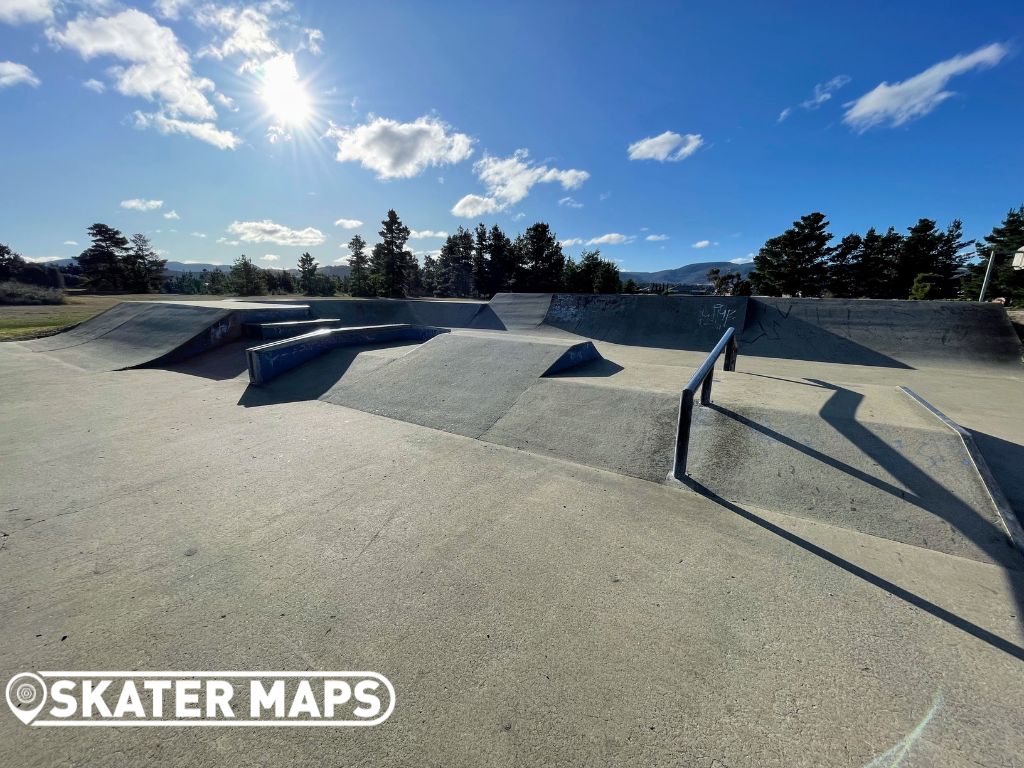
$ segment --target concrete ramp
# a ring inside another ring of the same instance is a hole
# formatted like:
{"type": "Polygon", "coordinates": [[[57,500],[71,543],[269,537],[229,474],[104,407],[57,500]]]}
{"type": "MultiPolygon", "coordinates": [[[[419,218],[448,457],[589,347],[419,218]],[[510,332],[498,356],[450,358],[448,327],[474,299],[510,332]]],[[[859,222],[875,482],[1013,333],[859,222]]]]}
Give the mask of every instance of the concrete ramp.
{"type": "Polygon", "coordinates": [[[88,371],[108,371],[135,367],[147,364],[180,361],[239,337],[244,324],[273,319],[281,320],[305,317],[309,311],[305,305],[262,304],[247,302],[156,302],[124,302],[64,333],[23,343],[30,350],[48,355],[88,371]]]}
{"type": "Polygon", "coordinates": [[[455,328],[468,327],[486,304],[478,301],[407,299],[354,298],[314,300],[310,302],[311,312],[318,318],[338,319],[338,326],[361,326],[391,324],[406,324],[455,328]]]}
{"type": "Polygon", "coordinates": [[[745,316],[747,299],[742,297],[680,297],[629,295],[555,294],[544,320],[545,325],[585,337],[619,344],[698,351],[708,351],[717,343],[725,329],[732,326],[741,327],[745,316]]]}
{"type": "Polygon", "coordinates": [[[750,299],[740,341],[742,354],[778,358],[820,361],[893,368],[939,367],[960,368],[1011,368],[1019,372],[1021,365],[1021,345],[1003,308],[998,305],[947,301],[900,301],[857,299],[786,299],[759,297],[750,299]]]}
{"type": "Polygon", "coordinates": [[[329,402],[470,437],[479,437],[496,423],[522,394],[545,375],[562,371],[600,356],[591,342],[558,342],[506,335],[474,334],[446,334],[437,336],[406,354],[361,376],[346,376],[320,398],[329,402]]]}
{"type": "Polygon", "coordinates": [[[526,451],[656,482],[663,482],[671,469],[679,399],[677,395],[587,383],[572,378],[542,378],[520,396],[495,425],[481,436],[482,440],[526,451]]]}
{"type": "Polygon", "coordinates": [[[546,293],[498,293],[483,307],[469,327],[478,329],[524,331],[536,329],[543,324],[554,294],[546,293]]]}
{"type": "Polygon", "coordinates": [[[839,385],[814,380],[770,381],[740,374],[719,374],[712,407],[695,407],[687,474],[701,486],[729,501],[747,503],[954,555],[1021,569],[1024,561],[1010,543],[1005,526],[989,492],[958,434],[897,387],[839,385]]]}

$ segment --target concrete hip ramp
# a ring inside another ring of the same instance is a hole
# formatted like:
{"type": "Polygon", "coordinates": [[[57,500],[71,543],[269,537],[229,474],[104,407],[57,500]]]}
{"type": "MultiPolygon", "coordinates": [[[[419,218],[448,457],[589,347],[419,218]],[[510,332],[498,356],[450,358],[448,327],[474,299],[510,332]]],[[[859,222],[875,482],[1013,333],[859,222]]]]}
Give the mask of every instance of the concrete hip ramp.
{"type": "Polygon", "coordinates": [[[48,355],[88,371],[111,371],[164,362],[178,362],[242,336],[242,325],[271,320],[301,319],[309,315],[306,305],[262,304],[251,302],[155,302],[123,302],[67,331],[53,336],[21,343],[31,351],[48,355]]]}
{"type": "Polygon", "coordinates": [[[552,341],[508,335],[454,333],[437,336],[385,365],[355,376],[346,376],[320,398],[332,403],[470,437],[479,437],[496,423],[522,394],[543,376],[566,370],[600,356],[591,342],[552,341]]]}

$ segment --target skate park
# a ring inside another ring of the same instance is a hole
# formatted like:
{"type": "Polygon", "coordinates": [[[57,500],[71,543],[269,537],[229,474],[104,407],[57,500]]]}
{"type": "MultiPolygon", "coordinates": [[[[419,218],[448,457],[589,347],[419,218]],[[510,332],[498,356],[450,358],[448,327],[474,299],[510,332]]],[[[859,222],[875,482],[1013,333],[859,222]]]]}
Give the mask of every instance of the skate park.
{"type": "MultiPolygon", "coordinates": [[[[1000,307],[973,303],[768,298],[497,294],[490,302],[380,299],[124,303],[62,334],[0,347],[9,486],[3,489],[5,602],[4,666],[31,655],[40,668],[378,668],[395,683],[399,703],[388,726],[356,734],[245,734],[273,762],[303,762],[323,748],[343,760],[372,750],[391,764],[568,763],[833,765],[919,765],[1012,762],[1020,747],[1020,685],[1024,680],[1021,437],[1024,432],[1021,345],[1000,307]],[[695,371],[714,365],[709,402],[702,403],[695,371]],[[729,331],[738,345],[734,370],[722,370],[729,331]],[[686,421],[685,467],[678,464],[682,419],[686,421]]],[[[82,733],[94,755],[173,753],[172,764],[216,763],[221,750],[241,748],[241,734],[123,733],[115,738],[82,733]]],[[[38,765],[70,753],[70,736],[55,733],[38,765]]],[[[16,755],[27,736],[11,730],[0,749],[16,755]]]]}

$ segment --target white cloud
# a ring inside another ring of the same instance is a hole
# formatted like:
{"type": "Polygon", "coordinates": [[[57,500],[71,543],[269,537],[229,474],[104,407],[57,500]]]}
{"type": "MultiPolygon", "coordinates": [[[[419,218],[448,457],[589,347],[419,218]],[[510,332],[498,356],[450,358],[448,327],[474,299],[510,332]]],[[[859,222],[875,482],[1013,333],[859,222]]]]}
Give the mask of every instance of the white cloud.
{"type": "Polygon", "coordinates": [[[660,135],[643,139],[632,144],[628,148],[629,160],[656,160],[662,162],[668,161],[673,162],[685,159],[693,154],[703,145],[704,141],[700,134],[686,134],[682,135],[671,131],[666,131],[660,135]]]}
{"type": "Polygon", "coordinates": [[[72,246],[77,246],[79,242],[72,240],[67,240],[63,242],[63,245],[72,246]]]}
{"type": "Polygon", "coordinates": [[[745,257],[739,257],[729,260],[729,263],[736,264],[743,264],[752,263],[754,259],[752,254],[745,257]]]}
{"type": "Polygon", "coordinates": [[[469,194],[460,199],[451,210],[454,215],[471,218],[504,210],[526,198],[532,187],[539,183],[559,183],[566,191],[576,189],[590,177],[588,172],[576,169],[564,170],[532,163],[527,150],[519,149],[507,158],[485,156],[474,164],[474,171],[487,188],[487,196],[469,194]]]}
{"type": "Polygon", "coordinates": [[[423,116],[410,123],[401,123],[387,118],[373,117],[366,123],[350,129],[331,125],[325,136],[337,140],[338,150],[336,156],[337,162],[358,162],[365,168],[375,171],[379,179],[408,178],[416,176],[429,166],[439,166],[461,162],[472,154],[474,139],[465,134],[454,132],[450,126],[435,117],[423,116]]]}
{"type": "Polygon", "coordinates": [[[196,22],[201,26],[216,29],[225,34],[219,43],[213,43],[201,49],[197,55],[221,60],[235,56],[246,58],[240,69],[246,71],[253,69],[263,60],[279,54],[282,50],[270,37],[273,23],[265,10],[274,10],[273,6],[251,7],[236,7],[208,4],[199,9],[195,15],[196,22]]]}
{"type": "Polygon", "coordinates": [[[692,244],[692,248],[699,249],[703,249],[712,246],[716,246],[719,244],[717,242],[713,242],[709,240],[705,239],[704,240],[700,240],[692,244]]]}
{"type": "Polygon", "coordinates": [[[155,0],[154,7],[158,15],[165,19],[176,20],[180,17],[182,10],[192,6],[192,0],[155,0]]]}
{"type": "Polygon", "coordinates": [[[266,138],[269,143],[274,144],[281,142],[288,142],[292,141],[292,136],[284,127],[277,125],[270,125],[267,130],[266,134],[266,138]]]}
{"type": "MultiPolygon", "coordinates": [[[[806,110],[815,110],[823,104],[831,99],[834,92],[838,90],[850,82],[850,77],[846,75],[839,75],[824,83],[815,84],[812,97],[800,103],[800,107],[806,110]]],[[[778,122],[782,122],[790,116],[794,110],[791,106],[782,110],[778,118],[778,122]]]]}
{"type": "Polygon", "coordinates": [[[309,50],[312,55],[320,55],[322,52],[321,44],[324,39],[323,31],[316,29],[309,28],[302,31],[306,34],[305,48],[309,50]]]}
{"type": "Polygon", "coordinates": [[[559,241],[559,245],[564,248],[565,247],[570,247],[580,245],[584,243],[584,240],[581,238],[571,238],[559,241]]]}
{"type": "Polygon", "coordinates": [[[194,232],[190,232],[191,236],[202,239],[204,239],[208,236],[206,234],[201,232],[193,231],[194,232]]]}
{"type": "Polygon", "coordinates": [[[268,219],[257,221],[234,221],[227,230],[230,234],[238,236],[239,240],[245,242],[272,242],[280,245],[291,246],[316,246],[322,244],[326,238],[320,230],[310,227],[299,230],[292,229],[274,222],[268,219]]]}
{"type": "Polygon", "coordinates": [[[1008,46],[994,42],[969,54],[961,54],[936,64],[909,79],[890,85],[885,81],[854,101],[844,104],[848,108],[842,121],[859,133],[879,125],[899,126],[928,114],[940,104],[955,94],[945,88],[952,78],[975,69],[989,68],[998,64],[1009,52],[1008,46]]]}
{"type": "Polygon", "coordinates": [[[448,238],[448,233],[444,231],[422,230],[412,230],[410,233],[410,239],[420,239],[443,238],[448,238]]]}
{"type": "Polygon", "coordinates": [[[280,256],[273,254],[266,254],[260,258],[261,260],[271,262],[280,260],[280,256]]]}
{"type": "Polygon", "coordinates": [[[140,199],[136,198],[124,200],[120,202],[120,207],[128,210],[143,211],[151,211],[160,209],[163,205],[163,200],[140,199]]]}
{"type": "Polygon", "coordinates": [[[240,245],[240,241],[236,240],[230,240],[225,237],[219,237],[216,242],[219,244],[226,245],[234,247],[240,245]]]}
{"type": "Polygon", "coordinates": [[[469,218],[475,218],[494,213],[502,210],[502,205],[496,199],[473,194],[468,194],[462,198],[455,204],[451,210],[452,215],[469,218]]]}
{"type": "Polygon", "coordinates": [[[20,84],[24,84],[34,87],[36,87],[42,83],[39,79],[28,66],[22,64],[9,61],[0,61],[0,89],[14,86],[20,84]]]}
{"type": "Polygon", "coordinates": [[[659,242],[668,240],[669,236],[662,234],[653,234],[645,236],[645,241],[655,242],[659,242]]]}
{"type": "Polygon", "coordinates": [[[175,210],[171,210],[163,214],[163,218],[171,220],[179,220],[180,218],[179,214],[175,210]]]}
{"type": "Polygon", "coordinates": [[[355,229],[363,226],[363,221],[357,219],[339,218],[334,223],[335,226],[345,229],[355,229]]]}
{"type": "Polygon", "coordinates": [[[234,100],[222,93],[218,92],[213,94],[216,101],[230,111],[237,112],[238,108],[235,104],[234,100]]]}
{"type": "Polygon", "coordinates": [[[570,196],[567,196],[559,199],[558,204],[561,206],[579,209],[584,207],[584,204],[577,201],[570,196]]]}
{"type": "Polygon", "coordinates": [[[184,134],[205,142],[221,149],[235,149],[241,141],[238,136],[230,131],[218,129],[214,122],[202,122],[186,121],[168,117],[160,113],[144,113],[137,110],[134,114],[136,128],[141,128],[153,127],[162,134],[184,134]]]}
{"type": "Polygon", "coordinates": [[[14,25],[24,23],[30,23],[50,21],[53,17],[53,0],[0,0],[0,22],[14,25]]]}
{"type": "Polygon", "coordinates": [[[587,241],[587,245],[612,245],[630,242],[635,238],[618,233],[608,233],[601,236],[593,238],[587,241]]]}
{"type": "Polygon", "coordinates": [[[83,87],[96,93],[101,94],[107,89],[104,83],[94,78],[90,78],[82,82],[83,87]]]}
{"type": "Polygon", "coordinates": [[[101,56],[111,56],[131,64],[127,67],[116,66],[110,69],[120,93],[156,102],[172,117],[184,116],[207,120],[215,118],[216,112],[204,93],[214,89],[212,80],[196,76],[193,72],[189,55],[170,28],[162,26],[150,16],[135,9],[128,9],[110,17],[90,18],[79,16],[62,31],[52,27],[45,32],[51,41],[77,51],[86,61],[101,56]]]}

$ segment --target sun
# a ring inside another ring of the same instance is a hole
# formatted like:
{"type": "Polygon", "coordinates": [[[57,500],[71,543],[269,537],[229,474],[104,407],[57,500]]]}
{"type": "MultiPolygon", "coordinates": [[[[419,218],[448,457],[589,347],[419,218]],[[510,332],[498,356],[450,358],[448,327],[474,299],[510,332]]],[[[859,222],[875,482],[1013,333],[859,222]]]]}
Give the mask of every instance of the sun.
{"type": "Polygon", "coordinates": [[[294,127],[301,127],[309,121],[313,113],[313,108],[304,83],[300,80],[292,54],[281,54],[263,63],[260,69],[261,88],[259,92],[269,112],[279,124],[294,127]]]}

